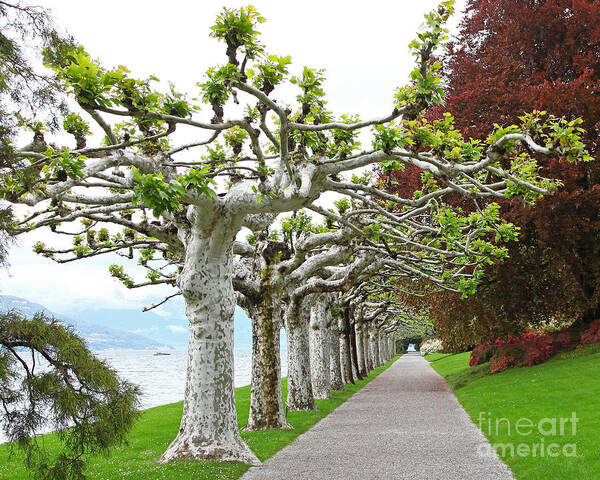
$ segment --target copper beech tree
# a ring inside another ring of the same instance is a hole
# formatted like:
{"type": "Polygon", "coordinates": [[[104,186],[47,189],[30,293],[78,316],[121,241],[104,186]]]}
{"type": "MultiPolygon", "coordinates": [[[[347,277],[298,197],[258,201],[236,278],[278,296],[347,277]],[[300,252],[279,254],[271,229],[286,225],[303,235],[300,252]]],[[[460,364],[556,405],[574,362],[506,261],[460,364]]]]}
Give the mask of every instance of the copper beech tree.
{"type": "MultiPolygon", "coordinates": [[[[580,117],[585,131],[582,137],[592,157],[598,160],[600,152],[600,4],[592,0],[543,0],[526,2],[515,0],[472,0],[467,3],[467,12],[460,25],[460,32],[441,59],[447,67],[448,95],[444,109],[435,108],[430,118],[447,111],[456,116],[458,126],[473,137],[483,139],[493,130],[492,122],[511,123],[532,109],[545,110],[571,118],[580,117]]],[[[463,302],[453,295],[444,295],[439,302],[439,314],[449,338],[466,339],[457,348],[502,336],[521,333],[528,325],[555,319],[568,322],[576,319],[584,325],[600,317],[600,166],[598,162],[570,163],[564,158],[538,158],[543,174],[561,181],[563,185],[554,195],[544,197],[533,210],[516,201],[502,201],[503,217],[521,227],[520,242],[510,246],[510,260],[489,269],[485,286],[476,297],[463,302]],[[471,319],[475,316],[480,320],[474,326],[471,319]]]]}
{"type": "MultiPolygon", "coordinates": [[[[443,204],[443,197],[452,191],[471,198],[517,196],[533,201],[554,185],[538,175],[536,160],[529,153],[565,156],[572,162],[585,155],[578,124],[534,112],[514,126],[496,128],[486,141],[465,140],[448,116],[435,123],[424,122],[420,113],[444,100],[440,65],[430,57],[445,35],[443,25],[453,9],[450,0],[426,16],[426,27],[410,45],[417,62],[408,85],[398,89],[387,115],[365,121],[353,116],[337,116],[328,110],[323,89],[324,72],[306,67],[289,78],[290,58],[268,55],[258,38],[257,25],[265,20],[252,7],[222,10],[210,34],[225,43],[226,64],[209,69],[200,85],[201,98],[211,112],[199,112],[199,106],[173,88],[161,90],[155,78],[135,80],[124,67],[108,70],[79,47],[47,51],[46,58],[80,111],[64,116],[64,131],[74,136],[71,145],[49,144],[41,124],[23,121],[23,129],[32,128],[35,141],[26,149],[11,145],[9,167],[2,170],[2,198],[30,208],[11,228],[16,233],[47,227],[58,234],[72,235],[74,245],[60,249],[38,243],[35,250],[61,262],[117,251],[136,258],[148,271],[146,280],[137,281],[120,266],[111,266],[111,273],[130,288],[168,283],[184,298],[189,326],[187,382],[180,431],[159,460],[210,459],[259,462],[239,434],[234,400],[233,371],[234,254],[247,248],[235,242],[243,226],[257,232],[266,230],[278,214],[307,207],[322,211],[312,203],[325,191],[334,191],[360,202],[382,221],[398,246],[390,246],[377,231],[378,226],[356,227],[372,244],[365,249],[400,249],[382,264],[441,282],[469,294],[476,286],[483,259],[504,254],[492,241],[516,237],[515,227],[499,220],[494,206],[467,215],[443,204]],[[343,173],[371,165],[397,169],[405,163],[423,171],[424,188],[411,198],[388,194],[368,178],[344,178],[343,173]],[[275,100],[276,87],[288,81],[298,88],[297,98],[275,100]],[[106,135],[102,143],[89,145],[87,118],[96,124],[106,135]],[[362,148],[356,137],[362,129],[374,129],[372,145],[362,148]],[[184,128],[198,136],[192,143],[176,144],[177,133],[184,128]],[[246,105],[244,113],[231,118],[227,115],[233,102],[246,105]],[[410,230],[418,232],[419,242],[411,237],[410,230]],[[442,267],[445,256],[453,268],[442,267]],[[430,264],[427,256],[439,256],[430,264]]],[[[341,224],[352,228],[353,222],[338,216],[341,224]]]]}

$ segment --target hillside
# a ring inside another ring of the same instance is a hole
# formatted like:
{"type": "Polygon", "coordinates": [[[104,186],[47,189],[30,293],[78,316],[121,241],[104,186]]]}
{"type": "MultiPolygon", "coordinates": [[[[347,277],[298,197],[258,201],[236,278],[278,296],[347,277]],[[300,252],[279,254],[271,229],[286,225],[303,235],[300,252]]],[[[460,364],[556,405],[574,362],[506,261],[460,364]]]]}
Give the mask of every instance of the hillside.
{"type": "Polygon", "coordinates": [[[600,479],[600,438],[598,434],[600,427],[600,384],[597,379],[597,373],[600,367],[600,344],[592,344],[576,350],[556,355],[547,362],[536,366],[512,369],[492,375],[484,371],[486,364],[469,368],[469,352],[458,354],[434,354],[426,357],[437,372],[444,376],[474,423],[478,425],[503,460],[511,469],[517,480],[562,479],[600,479]]]}

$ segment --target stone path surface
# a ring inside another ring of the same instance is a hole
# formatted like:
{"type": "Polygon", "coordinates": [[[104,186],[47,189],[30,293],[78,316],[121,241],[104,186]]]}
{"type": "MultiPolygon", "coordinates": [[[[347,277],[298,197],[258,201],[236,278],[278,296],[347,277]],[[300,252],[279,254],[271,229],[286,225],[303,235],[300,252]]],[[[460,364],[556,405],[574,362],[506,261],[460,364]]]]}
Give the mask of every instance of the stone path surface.
{"type": "Polygon", "coordinates": [[[425,359],[416,354],[406,354],[314,427],[260,466],[251,468],[241,480],[405,480],[433,479],[438,480],[514,480],[509,469],[495,456],[479,454],[489,443],[468,416],[442,377],[437,374],[425,359]]]}

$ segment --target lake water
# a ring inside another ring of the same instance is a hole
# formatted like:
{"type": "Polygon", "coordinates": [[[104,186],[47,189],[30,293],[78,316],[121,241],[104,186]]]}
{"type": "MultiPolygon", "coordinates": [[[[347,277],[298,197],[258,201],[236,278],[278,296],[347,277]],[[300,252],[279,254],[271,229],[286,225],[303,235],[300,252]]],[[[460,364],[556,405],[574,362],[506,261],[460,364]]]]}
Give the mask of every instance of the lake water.
{"type": "MultiPolygon", "coordinates": [[[[185,387],[186,362],[187,350],[171,350],[169,355],[154,356],[155,351],[147,350],[138,350],[116,349],[94,352],[101,358],[106,360],[119,374],[123,378],[140,386],[142,390],[141,408],[145,409],[183,400],[185,387]]],[[[234,354],[234,375],[236,387],[250,384],[251,376],[251,349],[235,349],[234,354]]],[[[287,352],[282,351],[281,357],[282,363],[282,376],[287,375],[287,352]]],[[[0,433],[0,444],[5,441],[2,431],[0,433]]]]}

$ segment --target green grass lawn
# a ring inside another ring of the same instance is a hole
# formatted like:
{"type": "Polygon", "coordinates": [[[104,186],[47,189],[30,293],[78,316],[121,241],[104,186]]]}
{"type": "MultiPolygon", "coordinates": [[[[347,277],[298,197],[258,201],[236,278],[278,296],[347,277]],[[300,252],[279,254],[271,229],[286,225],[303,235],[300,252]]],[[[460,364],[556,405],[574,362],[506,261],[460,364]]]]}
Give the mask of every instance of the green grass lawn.
{"type": "Polygon", "coordinates": [[[492,445],[503,444],[497,451],[502,459],[511,469],[518,480],[600,479],[600,382],[597,376],[600,371],[600,345],[596,344],[554,356],[546,363],[532,367],[517,368],[490,375],[488,363],[472,368],[468,367],[469,353],[453,354],[434,354],[426,357],[436,371],[445,377],[474,423],[480,427],[492,445]],[[572,421],[564,421],[562,435],[560,427],[561,419],[570,419],[574,412],[578,420],[574,432],[572,421]],[[559,445],[548,450],[550,444],[559,445]],[[530,420],[533,426],[527,426],[530,420]]]}
{"type": "MultiPolygon", "coordinates": [[[[182,412],[182,402],[153,408],[144,411],[141,418],[128,436],[128,445],[114,449],[108,458],[97,456],[88,458],[88,474],[90,479],[127,479],[134,480],[167,479],[214,480],[239,478],[250,467],[241,463],[181,461],[166,464],[158,464],[154,461],[164,452],[177,433],[182,412]]],[[[243,438],[261,461],[270,457],[331,412],[379,374],[389,367],[398,357],[370,373],[367,378],[352,385],[347,385],[347,391],[334,391],[332,400],[316,400],[318,412],[288,412],[288,422],[295,428],[291,430],[275,430],[256,432],[242,432],[243,438]]],[[[22,465],[22,456],[17,448],[11,456],[9,445],[0,445],[0,479],[14,480],[31,478],[22,465]]],[[[249,412],[250,386],[236,388],[236,403],[240,428],[246,425],[249,412]]],[[[50,451],[55,450],[58,445],[56,435],[50,434],[42,437],[45,444],[50,451]]],[[[286,379],[283,380],[284,400],[286,396],[286,379]]]]}

